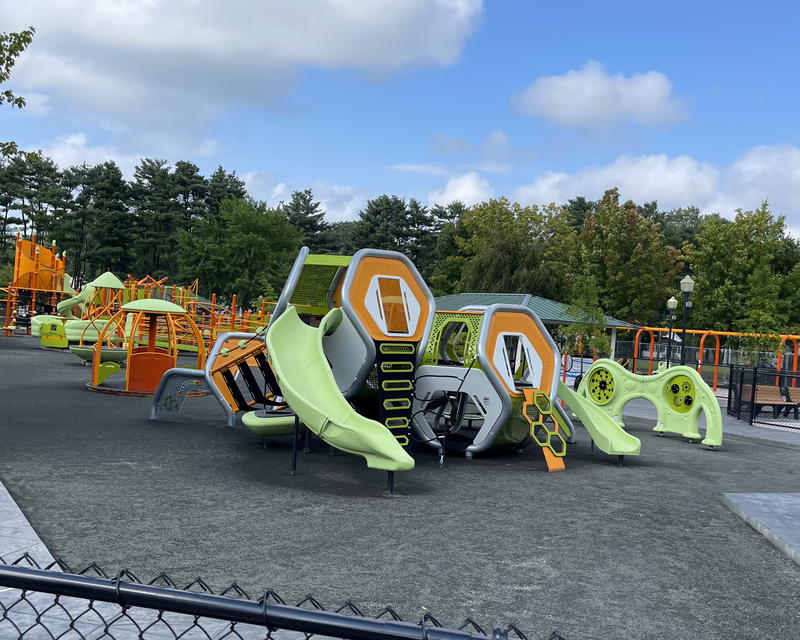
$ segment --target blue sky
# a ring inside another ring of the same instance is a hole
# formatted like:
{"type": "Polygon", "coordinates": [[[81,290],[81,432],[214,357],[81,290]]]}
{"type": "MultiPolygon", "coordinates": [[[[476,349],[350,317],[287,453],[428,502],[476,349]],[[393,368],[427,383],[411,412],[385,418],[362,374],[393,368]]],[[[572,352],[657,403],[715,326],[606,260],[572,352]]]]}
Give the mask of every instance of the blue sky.
{"type": "Polygon", "coordinates": [[[800,227],[800,73],[798,50],[800,7],[792,2],[726,3],[560,2],[453,0],[325,0],[207,3],[179,0],[146,3],[121,0],[6,0],[0,3],[0,24],[9,31],[33,24],[39,30],[9,84],[30,100],[24,112],[0,109],[0,137],[46,151],[62,165],[115,159],[129,175],[141,156],[193,160],[207,173],[220,164],[244,177],[253,195],[275,202],[297,188],[312,187],[335,219],[353,218],[369,197],[389,192],[430,203],[461,199],[469,204],[501,194],[526,204],[560,202],[577,195],[594,198],[613,185],[635,201],[658,200],[664,208],[692,204],[730,216],[737,207],[754,208],[766,197],[794,230],[800,227]]]}

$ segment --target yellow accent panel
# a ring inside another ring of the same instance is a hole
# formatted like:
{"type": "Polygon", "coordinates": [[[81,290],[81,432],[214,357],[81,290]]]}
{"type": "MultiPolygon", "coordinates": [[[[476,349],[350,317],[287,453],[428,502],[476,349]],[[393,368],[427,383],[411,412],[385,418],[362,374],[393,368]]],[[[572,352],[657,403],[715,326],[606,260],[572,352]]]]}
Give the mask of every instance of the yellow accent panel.
{"type": "Polygon", "coordinates": [[[389,337],[394,341],[405,342],[416,342],[420,341],[429,316],[429,302],[424,292],[404,262],[391,258],[370,256],[366,256],[348,269],[355,269],[349,293],[350,303],[357,316],[372,338],[379,340],[384,340],[389,337]],[[367,310],[365,304],[367,294],[371,280],[376,276],[395,276],[403,279],[420,306],[420,315],[417,325],[413,334],[408,337],[388,336],[381,331],[367,310]]]}
{"type": "Polygon", "coordinates": [[[542,334],[533,319],[526,314],[508,311],[498,311],[491,316],[487,339],[484,349],[490,364],[497,373],[499,378],[511,397],[521,398],[524,394],[509,389],[501,373],[497,371],[493,361],[495,346],[501,333],[519,333],[527,336],[542,361],[543,368],[540,385],[540,389],[551,389],[557,372],[553,360],[550,344],[542,334]]]}

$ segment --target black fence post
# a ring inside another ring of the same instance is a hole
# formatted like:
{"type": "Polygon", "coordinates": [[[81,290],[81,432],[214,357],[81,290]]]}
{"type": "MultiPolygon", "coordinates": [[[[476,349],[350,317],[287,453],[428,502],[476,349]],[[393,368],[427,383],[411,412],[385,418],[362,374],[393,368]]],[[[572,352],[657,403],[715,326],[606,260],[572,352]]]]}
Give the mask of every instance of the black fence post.
{"type": "Polygon", "coordinates": [[[752,425],[754,421],[755,413],[755,407],[756,389],[758,382],[758,371],[757,367],[754,367],[752,373],[751,396],[749,416],[749,424],[752,425]]]}

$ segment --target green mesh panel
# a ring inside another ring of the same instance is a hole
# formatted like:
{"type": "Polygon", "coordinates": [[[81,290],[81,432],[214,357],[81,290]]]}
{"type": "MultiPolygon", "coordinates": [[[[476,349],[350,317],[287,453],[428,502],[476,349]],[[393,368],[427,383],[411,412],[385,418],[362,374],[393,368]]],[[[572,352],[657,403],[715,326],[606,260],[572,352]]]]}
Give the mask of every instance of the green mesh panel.
{"type": "Polygon", "coordinates": [[[326,265],[304,264],[299,278],[290,300],[290,304],[298,306],[298,313],[322,314],[328,312],[328,304],[327,297],[336,275],[340,267],[336,265],[326,265]]]}
{"type": "MultiPolygon", "coordinates": [[[[467,335],[461,338],[465,342],[457,346],[459,353],[463,353],[463,364],[468,367],[476,357],[478,340],[483,319],[483,314],[466,313],[445,311],[437,311],[434,315],[430,336],[423,359],[423,364],[436,365],[440,358],[440,346],[444,329],[452,322],[460,322],[465,324],[467,328],[467,335]]],[[[478,368],[477,361],[472,367],[478,368]]]]}
{"type": "Polygon", "coordinates": [[[523,399],[512,399],[512,407],[510,416],[504,428],[500,431],[493,444],[497,445],[512,444],[517,444],[523,441],[529,435],[530,425],[523,414],[523,399]]]}

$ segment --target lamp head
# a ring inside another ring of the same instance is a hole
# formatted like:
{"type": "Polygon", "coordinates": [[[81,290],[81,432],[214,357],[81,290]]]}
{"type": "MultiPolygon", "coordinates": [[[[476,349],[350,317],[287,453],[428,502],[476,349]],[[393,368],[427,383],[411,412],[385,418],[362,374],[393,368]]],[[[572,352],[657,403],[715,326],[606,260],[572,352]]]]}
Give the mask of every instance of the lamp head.
{"type": "Polygon", "coordinates": [[[675,311],[678,305],[678,300],[673,296],[667,301],[666,305],[668,310],[671,311],[675,311]]]}
{"type": "Polygon", "coordinates": [[[680,287],[682,292],[690,294],[693,290],[694,286],[694,281],[688,273],[680,282],[680,287]]]}

